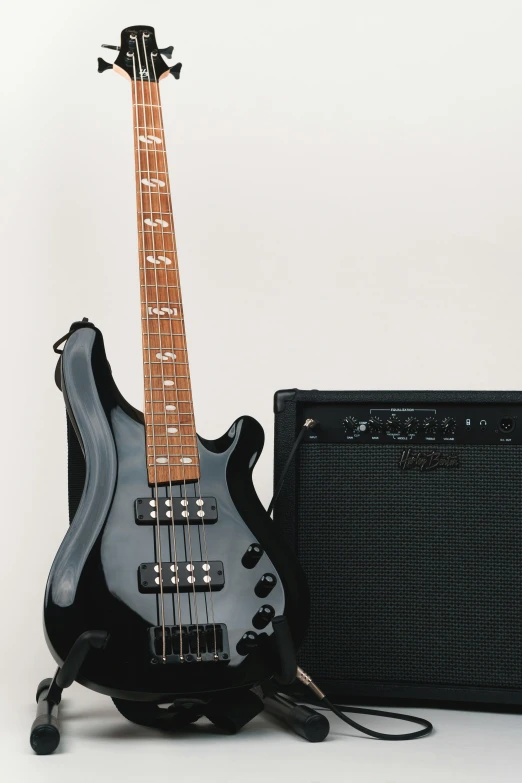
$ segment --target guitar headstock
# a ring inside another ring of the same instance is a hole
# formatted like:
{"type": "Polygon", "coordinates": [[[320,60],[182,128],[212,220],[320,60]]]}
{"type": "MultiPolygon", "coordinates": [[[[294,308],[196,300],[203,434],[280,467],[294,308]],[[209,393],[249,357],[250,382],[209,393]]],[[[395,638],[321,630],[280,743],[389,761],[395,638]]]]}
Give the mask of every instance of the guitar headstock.
{"type": "Polygon", "coordinates": [[[162,57],[172,58],[173,46],[159,49],[157,45],[154,28],[146,25],[137,25],[123,29],[120,46],[102,45],[106,48],[120,51],[113,65],[98,57],[98,69],[99,73],[114,67],[119,72],[134,81],[157,82],[169,72],[177,79],[179,79],[181,67],[181,62],[170,68],[162,57]]]}

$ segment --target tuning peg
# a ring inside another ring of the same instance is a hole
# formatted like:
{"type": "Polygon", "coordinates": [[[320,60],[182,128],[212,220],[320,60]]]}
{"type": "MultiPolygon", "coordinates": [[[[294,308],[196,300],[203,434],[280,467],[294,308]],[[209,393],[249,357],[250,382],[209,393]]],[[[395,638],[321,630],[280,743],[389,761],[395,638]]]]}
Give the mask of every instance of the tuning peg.
{"type": "Polygon", "coordinates": [[[179,79],[180,77],[180,73],[182,65],[181,63],[178,63],[169,69],[171,74],[173,75],[175,79],[179,79]]]}
{"type": "Polygon", "coordinates": [[[113,69],[113,64],[109,63],[102,58],[100,56],[98,59],[98,72],[101,73],[109,69],[113,69]]]}
{"type": "Polygon", "coordinates": [[[174,48],[175,47],[171,46],[162,49],[158,49],[158,53],[159,53],[165,56],[169,59],[173,57],[172,56],[174,48]]]}
{"type": "Polygon", "coordinates": [[[101,47],[104,48],[112,49],[113,50],[120,51],[120,46],[103,44],[102,43],[101,47]]]}

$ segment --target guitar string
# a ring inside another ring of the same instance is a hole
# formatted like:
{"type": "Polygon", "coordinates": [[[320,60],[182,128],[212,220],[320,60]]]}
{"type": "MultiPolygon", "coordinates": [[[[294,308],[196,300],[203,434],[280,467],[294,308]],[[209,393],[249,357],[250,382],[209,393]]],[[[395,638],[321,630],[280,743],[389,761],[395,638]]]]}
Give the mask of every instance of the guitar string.
{"type": "MultiPolygon", "coordinates": [[[[194,603],[194,614],[196,629],[196,655],[197,661],[201,661],[197,599],[195,584],[192,543],[190,525],[190,513],[188,509],[186,478],[186,472],[183,449],[183,443],[180,431],[180,445],[183,487],[184,509],[186,513],[187,535],[189,546],[190,568],[190,576],[187,578],[192,580],[192,591],[194,603]]],[[[153,117],[152,98],[150,74],[148,64],[148,56],[145,41],[149,36],[143,32],[142,42],[146,68],[142,68],[138,49],[138,62],[144,102],[144,82],[143,77],[144,69],[148,79],[151,117],[153,117]]],[[[166,433],[167,462],[169,474],[171,469],[169,441],[166,433]]],[[[163,353],[161,346],[161,318],[159,314],[159,307],[156,307],[158,313],[157,317],[160,346],[160,352],[163,353]]],[[[161,369],[164,404],[165,408],[167,403],[165,395],[164,368],[162,362],[161,369]]],[[[178,422],[180,418],[178,384],[176,379],[175,384],[178,418],[178,422]]],[[[157,267],[155,263],[154,267],[157,302],[159,299],[157,276],[157,267]]],[[[155,254],[154,235],[154,226],[152,226],[151,236],[152,240],[153,254],[155,254]]],[[[147,138],[147,117],[145,108],[144,129],[144,134],[147,138]]],[[[148,172],[148,180],[150,184],[150,160],[147,152],[148,172]]],[[[168,282],[167,266],[165,263],[165,278],[168,282]]],[[[169,315],[170,330],[172,335],[172,322],[169,315]]],[[[186,336],[182,336],[184,342],[186,352],[186,336]]],[[[171,492],[171,513],[173,508],[173,501],[171,492]]],[[[166,180],[168,178],[167,169],[165,165],[166,180]]],[[[159,104],[159,90],[157,85],[158,102],[159,104]]],[[[158,183],[158,193],[161,193],[160,188],[158,183]]],[[[149,183],[150,193],[152,193],[152,189],[149,183]]],[[[163,227],[160,223],[163,236],[163,227]]],[[[171,234],[174,240],[173,230],[171,234]]],[[[173,376],[176,377],[176,371],[173,376]]],[[[173,353],[175,353],[173,345],[173,353]]]]}
{"type": "MultiPolygon", "coordinates": [[[[165,442],[167,447],[168,463],[168,496],[170,504],[171,523],[173,544],[174,562],[175,569],[174,576],[176,587],[180,644],[179,653],[180,661],[184,661],[183,646],[182,611],[179,583],[181,576],[178,566],[174,503],[170,462],[168,422],[168,413],[165,405],[164,415],[165,433],[165,442]]],[[[178,400],[175,359],[176,355],[170,312],[167,313],[170,330],[170,338],[173,370],[176,386],[176,403],[177,416],[179,425],[180,412],[178,400]]],[[[151,107],[151,118],[154,131],[157,131],[154,109],[152,107],[153,102],[152,89],[148,67],[147,49],[144,44],[144,49],[149,86],[149,96],[151,107]]],[[[168,269],[165,261],[165,279],[167,294],[167,302],[168,312],[171,308],[169,290],[168,269]]],[[[163,219],[162,194],[158,191],[160,221],[163,219]]],[[[151,189],[149,193],[149,203],[151,218],[153,214],[152,207],[154,194],[151,189]]],[[[166,249],[163,228],[161,223],[161,231],[164,259],[166,256],[166,249]]],[[[156,141],[154,143],[156,172],[159,172],[156,141]]],[[[159,85],[156,80],[157,103],[160,103],[159,85]]],[[[161,367],[163,372],[163,355],[161,351],[161,367]]],[[[179,430],[180,444],[182,444],[181,427],[179,430]]],[[[151,54],[151,63],[154,68],[154,60],[151,54]]],[[[147,139],[147,130],[145,126],[144,134],[147,139]]],[[[149,159],[149,150],[146,149],[147,158],[149,159]]],[[[170,187],[167,173],[165,178],[170,187]]],[[[174,261],[177,253],[173,252],[174,261]]],[[[164,170],[167,171],[166,164],[164,170]]]]}
{"type": "MultiPolygon", "coordinates": [[[[214,648],[214,659],[218,659],[216,624],[214,612],[214,601],[212,595],[212,587],[210,571],[210,565],[208,557],[207,538],[205,526],[205,517],[201,516],[201,528],[206,569],[206,574],[209,579],[207,584],[209,597],[210,609],[212,620],[212,632],[214,648]]],[[[159,96],[159,84],[156,74],[156,69],[153,56],[151,56],[152,69],[158,92],[159,119],[164,132],[163,110],[159,96]]],[[[205,513],[203,506],[203,499],[201,495],[201,481],[198,476],[196,495],[199,501],[199,510],[205,513]]],[[[167,151],[164,142],[163,147],[160,151],[163,155],[164,166],[164,170],[167,171],[167,151]]],[[[199,458],[199,450],[197,442],[197,438],[194,432],[194,437],[196,448],[199,458]]],[[[190,387],[190,370],[187,362],[187,373],[189,380],[188,386],[190,387]]],[[[157,156],[158,148],[155,144],[156,162],[156,168],[158,168],[157,162],[158,158],[157,156]]],[[[172,199],[169,195],[168,199],[172,210],[172,199]]],[[[201,467],[201,462],[198,457],[199,474],[201,467]]],[[[180,311],[182,312],[183,306],[180,301],[180,311]]],[[[167,300],[169,297],[169,290],[167,287],[167,300]]],[[[178,270],[178,286],[179,284],[179,268],[178,270]]],[[[174,226],[172,226],[173,237],[174,235],[174,226]]],[[[163,133],[163,143],[165,138],[165,133],[163,133]]],[[[192,411],[193,420],[194,422],[194,411],[192,411]]],[[[176,265],[177,263],[177,252],[176,254],[176,265]]]]}
{"type": "MultiPolygon", "coordinates": [[[[203,538],[205,563],[207,567],[206,574],[209,578],[208,586],[209,600],[211,608],[212,625],[213,631],[214,658],[218,660],[217,647],[217,637],[212,592],[211,583],[210,566],[207,547],[205,523],[204,516],[201,516],[201,529],[203,538]]],[[[159,94],[159,83],[157,78],[154,60],[154,56],[151,54],[151,62],[158,95],[159,119],[161,128],[163,129],[163,148],[159,151],[163,154],[164,166],[164,170],[168,171],[166,152],[163,115],[161,102],[159,94]]],[[[204,513],[203,502],[201,492],[201,482],[198,475],[197,484],[197,495],[199,502],[199,510],[204,513]]],[[[195,426],[193,406],[192,407],[192,418],[194,426],[194,437],[196,449],[198,453],[198,473],[200,473],[200,468],[199,449],[195,432],[195,426]]],[[[189,381],[187,385],[191,387],[190,378],[190,369],[187,361],[186,370],[189,381]]],[[[183,315],[183,306],[181,302],[181,297],[179,294],[179,300],[180,314],[183,315]]],[[[170,207],[170,212],[172,215],[172,201],[171,196],[167,196],[170,207]]],[[[179,285],[179,269],[177,251],[176,254],[176,265],[178,269],[178,287],[179,285]]],[[[157,145],[155,143],[156,167],[158,169],[157,145]]],[[[167,294],[168,306],[170,310],[169,290],[167,286],[167,294]]],[[[184,319],[182,318],[181,323],[184,331],[184,319]]],[[[174,238],[174,224],[172,228],[174,238]]],[[[162,209],[160,200],[160,210],[162,209]]]]}
{"type": "MultiPolygon", "coordinates": [[[[164,664],[166,661],[165,605],[164,607],[161,531],[159,508],[155,436],[154,417],[154,403],[151,401],[152,420],[152,441],[154,466],[153,470],[154,480],[154,494],[156,517],[156,531],[157,541],[156,548],[158,560],[158,573],[160,592],[160,617],[162,633],[162,652],[161,657],[164,664]]],[[[142,234],[141,241],[143,246],[141,250],[144,275],[144,282],[147,283],[146,250],[146,241],[143,213],[143,201],[141,159],[140,153],[138,153],[138,168],[140,203],[142,234]]],[[[152,376],[151,353],[149,320],[148,289],[145,284],[145,300],[147,335],[148,356],[149,360],[149,388],[152,389],[152,376]]],[[[136,78],[136,64],[134,55],[132,52],[133,76],[133,91],[135,95],[136,135],[139,135],[138,89],[136,78]]],[[[136,40],[136,50],[139,58],[139,44],[136,33],[130,36],[136,40]]],[[[146,469],[148,474],[148,451],[146,447],[146,469]]],[[[142,78],[142,103],[144,103],[143,86],[142,78]]],[[[147,394],[145,390],[145,411],[147,394]]],[[[153,394],[151,390],[151,400],[153,400],[153,394]]],[[[161,335],[160,337],[160,352],[161,350],[161,335]]],[[[145,422],[148,419],[145,412],[145,422]]],[[[146,120],[146,108],[144,111],[146,120]]]]}
{"type": "MultiPolygon", "coordinates": [[[[175,528],[175,516],[170,463],[170,455],[168,435],[168,413],[165,398],[164,413],[165,435],[165,444],[167,449],[168,471],[168,500],[170,507],[173,547],[174,571],[172,579],[175,585],[179,633],[179,654],[180,662],[184,661],[181,599],[179,582],[180,578],[180,571],[178,566],[177,543],[175,528]]],[[[156,132],[151,85],[149,75],[149,98],[151,109],[151,118],[153,129],[156,132]]],[[[149,189],[149,206],[151,221],[153,217],[153,199],[155,194],[149,189]]],[[[170,316],[168,312],[170,326],[171,352],[175,357],[175,349],[170,316]]],[[[160,343],[160,362],[162,373],[162,379],[164,379],[163,354],[160,343]]],[[[141,149],[139,128],[137,130],[137,143],[138,153],[141,157],[141,149]]],[[[161,228],[163,253],[165,257],[166,248],[162,225],[161,228]]],[[[148,168],[150,173],[150,164],[149,149],[144,146],[144,151],[147,156],[148,168]]],[[[167,265],[165,261],[165,276],[167,295],[169,291],[167,272],[167,265]]],[[[143,40],[146,68],[148,73],[147,49],[143,40]]],[[[146,115],[143,136],[148,139],[146,115]]],[[[159,298],[156,278],[156,291],[157,309],[159,310],[159,298]]],[[[160,201],[160,219],[162,219],[161,201],[162,195],[158,193],[160,201]]],[[[156,154],[156,173],[159,169],[156,154]]],[[[157,84],[156,89],[159,102],[159,90],[157,84]]],[[[153,254],[155,258],[155,247],[153,243],[153,254]]],[[[170,299],[167,305],[170,311],[170,299]]],[[[179,405],[177,408],[179,418],[179,405]]],[[[158,328],[161,332],[160,325],[158,328]]],[[[158,321],[160,317],[158,313],[158,321]]],[[[164,390],[164,398],[166,393],[164,390]]]]}

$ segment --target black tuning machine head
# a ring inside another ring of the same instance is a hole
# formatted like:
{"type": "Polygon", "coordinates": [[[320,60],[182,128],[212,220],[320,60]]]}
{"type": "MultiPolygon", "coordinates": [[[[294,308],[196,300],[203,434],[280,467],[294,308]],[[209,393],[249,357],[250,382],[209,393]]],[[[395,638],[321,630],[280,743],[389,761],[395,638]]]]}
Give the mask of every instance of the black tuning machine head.
{"type": "Polygon", "coordinates": [[[174,48],[173,46],[169,46],[161,49],[158,49],[159,54],[163,55],[169,59],[171,59],[173,54],[174,48]]]}
{"type": "Polygon", "coordinates": [[[174,47],[170,46],[162,49],[158,48],[156,41],[154,28],[146,25],[139,25],[123,29],[121,36],[120,46],[102,44],[103,47],[118,51],[118,55],[113,65],[98,57],[98,69],[100,73],[117,66],[117,70],[125,72],[132,81],[148,82],[158,82],[162,76],[169,72],[178,80],[180,76],[181,62],[169,68],[162,56],[171,59],[174,47]]]}
{"type": "Polygon", "coordinates": [[[104,60],[103,58],[99,57],[98,60],[98,72],[101,73],[109,69],[113,69],[113,64],[110,63],[104,60]]]}

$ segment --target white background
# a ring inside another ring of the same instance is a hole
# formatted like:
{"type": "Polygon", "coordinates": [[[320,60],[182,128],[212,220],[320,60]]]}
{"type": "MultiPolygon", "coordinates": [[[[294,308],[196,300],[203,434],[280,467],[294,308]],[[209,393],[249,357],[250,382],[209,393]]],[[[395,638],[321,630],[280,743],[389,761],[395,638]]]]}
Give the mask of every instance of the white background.
{"type": "Polygon", "coordinates": [[[121,28],[138,22],[155,26],[160,46],[174,44],[183,66],[181,81],[165,80],[162,89],[198,429],[205,437],[218,437],[239,414],[258,417],[267,431],[267,448],[255,475],[261,498],[267,503],[271,492],[272,396],[277,388],[373,389],[520,389],[520,259],[522,247],[522,4],[516,0],[187,0],[65,2],[28,0],[3,5],[1,24],[0,214],[2,221],[3,460],[1,601],[2,765],[9,780],[147,780],[164,775],[216,781],[300,779],[304,783],[336,779],[383,782],[519,780],[522,720],[519,716],[419,710],[436,721],[437,735],[413,744],[380,743],[357,737],[343,725],[322,745],[309,745],[260,718],[236,738],[217,738],[205,731],[171,740],[125,723],[108,700],[76,686],[65,695],[63,752],[50,758],[34,758],[28,744],[35,685],[54,669],[41,632],[41,604],[47,571],[67,527],[65,421],[61,396],[54,386],[52,343],[83,315],[102,327],[117,383],[131,402],[141,408],[141,360],[130,88],[116,73],[96,74],[96,56],[114,57],[100,43],[118,43],[121,28]]]}

